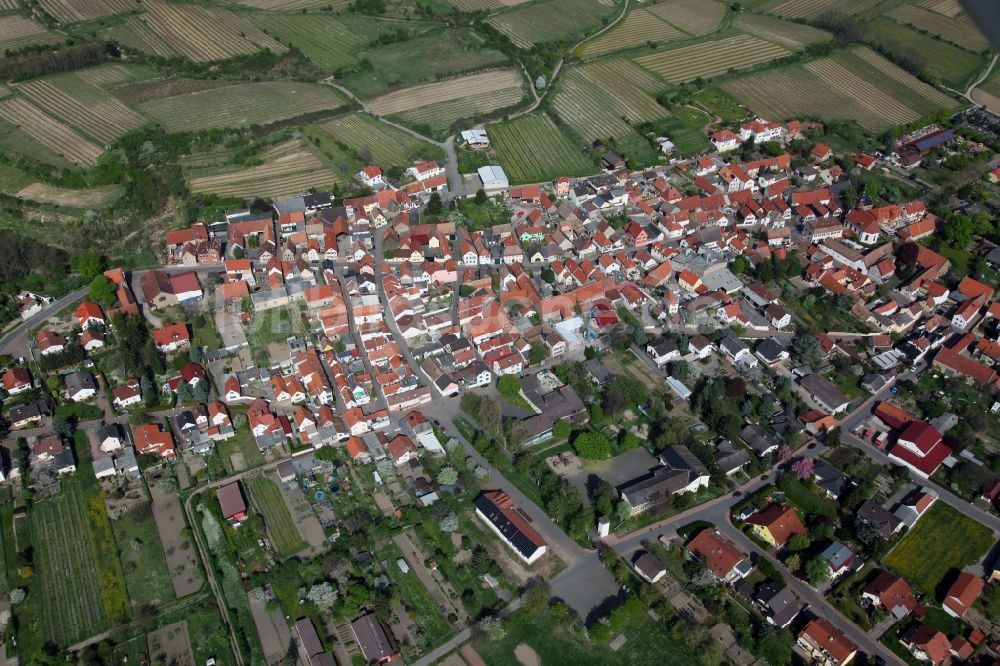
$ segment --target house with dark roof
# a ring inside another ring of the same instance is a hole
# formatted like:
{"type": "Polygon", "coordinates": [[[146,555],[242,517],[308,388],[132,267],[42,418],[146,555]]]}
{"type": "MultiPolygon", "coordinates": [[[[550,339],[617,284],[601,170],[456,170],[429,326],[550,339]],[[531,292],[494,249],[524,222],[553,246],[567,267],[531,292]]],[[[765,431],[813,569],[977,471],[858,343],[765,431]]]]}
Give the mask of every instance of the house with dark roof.
{"type": "Polygon", "coordinates": [[[475,512],[483,522],[496,534],[527,564],[532,564],[542,557],[547,549],[547,544],[516,507],[509,495],[500,489],[482,492],[474,501],[475,512]]]}
{"type": "Polygon", "coordinates": [[[400,658],[399,652],[394,647],[388,635],[374,614],[369,613],[358,618],[351,623],[352,632],[365,660],[369,664],[382,664],[391,662],[400,658]]]}
{"type": "Polygon", "coordinates": [[[839,470],[823,458],[817,457],[814,464],[813,471],[813,479],[828,497],[835,500],[840,497],[848,483],[847,477],[839,470]]]}
{"type": "Polygon", "coordinates": [[[666,574],[666,569],[662,562],[653,555],[647,552],[643,552],[634,559],[633,564],[634,569],[643,579],[652,584],[654,584],[661,580],[666,574]]]}
{"type": "Polygon", "coordinates": [[[855,569],[860,565],[860,561],[857,557],[856,553],[848,546],[839,541],[834,541],[824,549],[820,556],[827,562],[830,569],[831,575],[831,579],[835,580],[847,572],[855,569]]]}
{"type": "Polygon", "coordinates": [[[780,443],[778,439],[758,424],[749,424],[740,431],[741,438],[760,456],[764,456],[777,450],[780,443]]]}
{"type": "Polygon", "coordinates": [[[817,374],[808,374],[800,380],[800,385],[821,408],[832,414],[836,414],[847,409],[851,402],[834,384],[817,374]]]}
{"type": "Polygon", "coordinates": [[[703,464],[684,445],[675,445],[664,451],[659,458],[660,466],[637,478],[618,487],[621,498],[631,510],[631,515],[637,515],[668,501],[672,495],[693,492],[708,485],[709,475],[703,464]]]}
{"type": "Polygon", "coordinates": [[[336,663],[331,654],[326,652],[310,618],[304,617],[295,622],[294,628],[298,639],[300,656],[304,656],[304,660],[307,666],[334,666],[336,663]]]}
{"type": "Polygon", "coordinates": [[[876,527],[879,531],[882,538],[887,540],[902,527],[902,523],[900,519],[881,506],[867,499],[858,510],[856,516],[859,520],[876,527]]]}
{"type": "Polygon", "coordinates": [[[224,518],[231,523],[238,524],[247,518],[247,507],[244,499],[239,481],[238,480],[221,487],[216,492],[218,501],[224,518]]]}
{"type": "Polygon", "coordinates": [[[752,597],[753,603],[765,617],[767,622],[779,628],[787,628],[802,610],[804,605],[784,583],[769,580],[759,584],[752,597]]]}

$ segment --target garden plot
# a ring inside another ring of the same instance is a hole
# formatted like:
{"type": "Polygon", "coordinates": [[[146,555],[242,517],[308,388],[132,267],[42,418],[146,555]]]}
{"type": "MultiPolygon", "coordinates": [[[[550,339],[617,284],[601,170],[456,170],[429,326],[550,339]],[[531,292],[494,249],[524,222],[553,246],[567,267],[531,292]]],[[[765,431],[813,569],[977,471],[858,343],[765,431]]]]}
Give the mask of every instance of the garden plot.
{"type": "Polygon", "coordinates": [[[701,78],[709,78],[723,74],[732,69],[745,69],[787,55],[788,51],[782,47],[753,36],[741,34],[726,38],[702,42],[691,46],[677,48],[637,58],[636,62],[672,83],[679,83],[701,78]]]}
{"type": "Polygon", "coordinates": [[[307,545],[295,524],[283,497],[281,489],[269,477],[262,475],[252,476],[247,481],[247,487],[254,504],[263,516],[266,529],[279,555],[283,557],[289,557],[305,549],[307,545]]]}

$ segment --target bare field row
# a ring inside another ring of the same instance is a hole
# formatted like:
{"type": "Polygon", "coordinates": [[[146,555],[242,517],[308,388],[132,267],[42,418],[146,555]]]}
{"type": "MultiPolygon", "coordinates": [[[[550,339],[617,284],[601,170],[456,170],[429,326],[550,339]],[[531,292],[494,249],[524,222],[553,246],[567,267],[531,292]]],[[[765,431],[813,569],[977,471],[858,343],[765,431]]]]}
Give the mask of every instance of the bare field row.
{"type": "Polygon", "coordinates": [[[609,2],[605,3],[598,0],[543,0],[539,2],[497,13],[488,19],[489,23],[505,34],[519,47],[529,49],[535,44],[559,40],[576,34],[593,32],[602,24],[602,20],[610,17],[614,11],[609,2]]]}
{"type": "Polygon", "coordinates": [[[815,18],[826,12],[834,10],[840,13],[851,15],[866,11],[878,4],[881,0],[773,0],[760,8],[765,12],[795,18],[815,18]]]}
{"type": "Polygon", "coordinates": [[[749,35],[737,35],[732,37],[708,41],[686,47],[682,47],[636,58],[637,63],[672,83],[679,83],[699,78],[709,78],[723,74],[732,69],[743,69],[787,55],[788,51],[782,47],[749,35]]]}
{"type": "Polygon", "coordinates": [[[453,78],[449,80],[410,87],[374,98],[368,104],[371,111],[377,115],[391,115],[443,102],[497,92],[515,87],[520,89],[522,82],[521,74],[514,70],[495,70],[486,72],[453,78]]]}
{"type": "Polygon", "coordinates": [[[644,8],[630,11],[624,19],[613,28],[585,44],[581,49],[584,56],[594,56],[639,46],[648,43],[660,43],[685,38],[684,33],[652,13],[649,9],[644,8]]]}
{"type": "Polygon", "coordinates": [[[109,143],[118,137],[145,124],[144,118],[112,95],[72,74],[67,74],[45,80],[36,80],[18,86],[18,90],[45,111],[100,142],[109,143]]]}
{"type": "Polygon", "coordinates": [[[802,49],[812,44],[828,41],[833,37],[831,33],[806,25],[766,15],[745,12],[739,14],[734,23],[736,27],[749,34],[757,36],[790,49],[797,50],[802,49]]]}
{"type": "Polygon", "coordinates": [[[0,17],[0,54],[9,49],[14,50],[31,45],[55,42],[60,40],[60,36],[49,31],[43,26],[25,17],[16,14],[0,17]]]}
{"type": "Polygon", "coordinates": [[[338,180],[334,172],[308,149],[300,146],[300,150],[283,156],[274,161],[258,166],[205,176],[191,178],[189,184],[192,191],[228,196],[255,197],[282,197],[307,191],[313,187],[328,187],[338,180]]]}
{"type": "Polygon", "coordinates": [[[464,12],[472,12],[486,10],[498,9],[504,7],[518,6],[530,0],[449,0],[451,5],[464,12]]]}
{"type": "Polygon", "coordinates": [[[319,7],[323,8],[330,7],[332,10],[337,11],[344,9],[350,4],[350,0],[238,0],[238,4],[265,10],[280,11],[286,11],[308,9],[319,7]]]}
{"type": "Polygon", "coordinates": [[[957,0],[923,0],[918,4],[925,8],[943,15],[953,18],[962,12],[961,7],[957,0]]]}

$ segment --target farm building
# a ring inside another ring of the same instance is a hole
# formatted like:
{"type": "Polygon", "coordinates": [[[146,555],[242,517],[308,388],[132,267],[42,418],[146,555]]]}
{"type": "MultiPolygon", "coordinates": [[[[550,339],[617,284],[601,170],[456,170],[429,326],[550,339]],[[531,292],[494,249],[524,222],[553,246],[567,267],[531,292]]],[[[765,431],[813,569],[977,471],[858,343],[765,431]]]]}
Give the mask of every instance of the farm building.
{"type": "Polygon", "coordinates": [[[234,524],[238,524],[247,518],[247,509],[240,485],[239,480],[217,489],[217,496],[223,516],[228,521],[234,524]]]}
{"type": "Polygon", "coordinates": [[[481,128],[469,130],[463,130],[461,133],[462,140],[470,146],[470,147],[479,149],[489,147],[490,143],[486,130],[481,128]]]}
{"type": "Polygon", "coordinates": [[[484,192],[495,192],[506,189],[510,186],[508,179],[501,166],[492,165],[478,168],[478,174],[483,185],[484,192]]]}
{"type": "Polygon", "coordinates": [[[500,490],[484,491],[474,502],[476,513],[507,545],[513,549],[524,562],[531,565],[546,553],[546,543],[521,515],[508,494],[500,490]]]}

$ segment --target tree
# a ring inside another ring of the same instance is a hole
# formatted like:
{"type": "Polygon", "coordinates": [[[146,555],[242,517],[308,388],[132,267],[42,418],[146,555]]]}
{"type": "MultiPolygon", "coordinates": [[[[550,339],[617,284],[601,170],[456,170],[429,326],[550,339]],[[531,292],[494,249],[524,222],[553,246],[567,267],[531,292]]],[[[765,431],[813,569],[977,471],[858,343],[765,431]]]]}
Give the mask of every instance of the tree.
{"type": "Polygon", "coordinates": [[[337,590],[328,582],[325,581],[311,587],[306,595],[306,599],[312,602],[323,612],[328,613],[332,611],[337,599],[337,590]]]}
{"type": "Polygon", "coordinates": [[[544,344],[539,339],[532,343],[530,352],[529,361],[531,365],[538,365],[545,361],[546,355],[546,349],[544,344]]]}
{"type": "Polygon", "coordinates": [[[678,381],[685,383],[691,378],[691,372],[689,362],[682,360],[678,360],[671,363],[670,368],[670,375],[678,381]]]}
{"type": "Polygon", "coordinates": [[[738,255],[734,260],[732,266],[732,272],[739,275],[746,273],[747,269],[747,261],[742,255],[738,255]]]}
{"type": "Polygon", "coordinates": [[[436,192],[431,194],[426,207],[426,213],[435,215],[441,213],[443,209],[442,201],[440,195],[436,192]]]}
{"type": "Polygon", "coordinates": [[[491,641],[498,642],[506,637],[506,630],[501,620],[492,616],[487,616],[480,621],[480,628],[484,635],[491,641]]]}
{"type": "Polygon", "coordinates": [[[478,205],[483,205],[487,203],[488,199],[487,195],[483,189],[479,189],[476,193],[474,198],[474,202],[478,205]]]}
{"type": "Polygon", "coordinates": [[[192,400],[192,390],[190,385],[186,382],[180,381],[177,386],[176,394],[178,403],[180,403],[192,400]]]}
{"type": "Polygon", "coordinates": [[[91,300],[105,307],[109,307],[115,303],[117,296],[117,288],[115,284],[104,275],[99,274],[92,279],[89,285],[89,296],[91,300]]]}
{"type": "Polygon", "coordinates": [[[437,476],[437,481],[440,485],[451,486],[455,485],[458,480],[458,472],[456,468],[450,465],[445,465],[439,472],[437,476]]]}
{"type": "Polygon", "coordinates": [[[813,587],[817,587],[828,580],[831,575],[831,570],[826,560],[821,555],[817,555],[806,563],[805,572],[810,583],[813,587]]]}
{"type": "Polygon", "coordinates": [[[541,272],[541,279],[547,283],[551,284],[555,283],[556,279],[555,273],[552,269],[548,268],[544,268],[541,272]]]}
{"type": "Polygon", "coordinates": [[[783,462],[789,460],[792,454],[792,448],[787,444],[783,444],[778,448],[777,455],[778,459],[783,462]]]}
{"type": "Polygon", "coordinates": [[[791,554],[786,558],[784,563],[787,568],[794,573],[796,571],[800,568],[801,564],[801,557],[797,554],[791,554]]]}
{"type": "Polygon", "coordinates": [[[477,419],[484,432],[494,436],[499,435],[501,424],[501,409],[497,400],[491,397],[483,397],[480,402],[477,419]]]}
{"type": "Polygon", "coordinates": [[[65,416],[57,415],[53,417],[52,427],[54,432],[64,438],[68,438],[72,436],[73,426],[71,422],[65,416]]]}
{"type": "Polygon", "coordinates": [[[563,419],[559,419],[554,423],[553,430],[553,434],[556,439],[568,439],[572,431],[572,425],[567,421],[563,419]]]}
{"type": "Polygon", "coordinates": [[[607,437],[601,433],[597,432],[586,432],[578,435],[573,442],[573,446],[579,456],[585,459],[598,460],[610,458],[611,454],[611,444],[607,437]]]}
{"type": "Polygon", "coordinates": [[[792,463],[791,468],[798,478],[803,481],[810,479],[812,477],[814,468],[814,462],[812,458],[805,457],[799,459],[792,463]]]}
{"type": "Polygon", "coordinates": [[[443,532],[450,533],[454,532],[458,529],[459,523],[458,518],[455,512],[451,512],[442,518],[439,523],[439,527],[443,532]]]}
{"type": "Polygon", "coordinates": [[[818,338],[812,335],[804,333],[799,333],[793,341],[790,348],[791,354],[797,362],[814,367],[818,365],[822,358],[822,350],[818,338]]]}
{"type": "Polygon", "coordinates": [[[105,262],[103,258],[99,253],[91,251],[84,254],[79,257],[76,262],[76,267],[85,282],[91,281],[105,269],[105,262]]]}
{"type": "Polygon", "coordinates": [[[790,552],[799,552],[807,549],[811,545],[811,540],[809,536],[800,534],[794,534],[789,541],[788,546],[790,552]]]}

